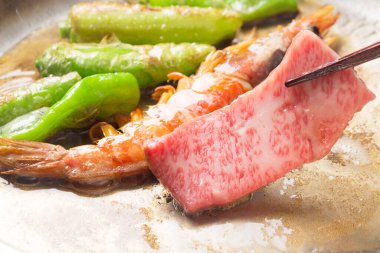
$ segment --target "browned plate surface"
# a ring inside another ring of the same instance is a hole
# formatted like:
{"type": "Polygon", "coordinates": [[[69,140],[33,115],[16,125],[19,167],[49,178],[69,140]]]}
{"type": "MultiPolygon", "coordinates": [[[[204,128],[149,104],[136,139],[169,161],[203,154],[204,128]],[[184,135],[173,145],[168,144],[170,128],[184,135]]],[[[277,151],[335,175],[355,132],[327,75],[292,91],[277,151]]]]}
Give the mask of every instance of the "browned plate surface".
{"type": "MultiPolygon", "coordinates": [[[[82,197],[72,193],[53,189],[26,191],[16,188],[0,178],[0,251],[31,252],[148,252],[152,251],[167,252],[191,251],[204,252],[255,252],[300,251],[311,252],[369,250],[380,248],[380,86],[380,64],[377,60],[356,68],[359,74],[378,98],[357,114],[344,134],[327,157],[288,174],[283,178],[255,193],[252,201],[229,211],[213,213],[197,219],[190,219],[181,215],[163,197],[163,188],[159,185],[131,190],[121,191],[97,198],[82,197]]],[[[343,15],[331,32],[339,41],[339,53],[343,55],[380,40],[380,14],[380,2],[376,0],[360,1],[346,1],[332,0],[327,2],[333,3],[343,15]]],[[[20,82],[9,77],[10,70],[24,82],[36,77],[33,61],[45,47],[58,39],[56,27],[52,27],[37,33],[0,59],[0,83],[10,85],[20,82]]],[[[15,17],[20,28],[26,29],[25,22],[31,22],[34,17],[27,17],[26,10],[17,10],[15,17]]],[[[301,4],[302,11],[307,12],[317,7],[315,2],[303,0],[301,4]]],[[[57,17],[59,1],[51,1],[50,15],[57,17]]],[[[47,9],[40,5],[31,9],[36,13],[47,9]]],[[[5,23],[4,18],[0,23],[2,29],[5,23]]]]}

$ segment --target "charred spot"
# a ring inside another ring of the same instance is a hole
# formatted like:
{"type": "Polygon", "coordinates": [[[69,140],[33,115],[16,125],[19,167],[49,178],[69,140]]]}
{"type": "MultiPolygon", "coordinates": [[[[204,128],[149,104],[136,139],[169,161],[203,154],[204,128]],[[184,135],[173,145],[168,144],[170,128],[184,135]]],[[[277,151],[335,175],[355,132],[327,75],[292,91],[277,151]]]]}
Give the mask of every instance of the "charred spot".
{"type": "Polygon", "coordinates": [[[348,163],[343,154],[331,152],[327,155],[327,159],[331,161],[333,163],[338,164],[342,166],[347,166],[347,162],[348,163]]]}
{"type": "Polygon", "coordinates": [[[318,36],[320,36],[320,31],[318,27],[314,25],[312,26],[310,27],[312,28],[310,28],[312,32],[318,36]]]}
{"type": "Polygon", "coordinates": [[[173,201],[173,197],[169,194],[169,195],[164,196],[166,203],[169,203],[173,201]]]}
{"type": "Polygon", "coordinates": [[[270,61],[269,68],[269,72],[270,72],[278,66],[281,62],[285,54],[285,52],[279,49],[277,49],[273,54],[270,61]]]}

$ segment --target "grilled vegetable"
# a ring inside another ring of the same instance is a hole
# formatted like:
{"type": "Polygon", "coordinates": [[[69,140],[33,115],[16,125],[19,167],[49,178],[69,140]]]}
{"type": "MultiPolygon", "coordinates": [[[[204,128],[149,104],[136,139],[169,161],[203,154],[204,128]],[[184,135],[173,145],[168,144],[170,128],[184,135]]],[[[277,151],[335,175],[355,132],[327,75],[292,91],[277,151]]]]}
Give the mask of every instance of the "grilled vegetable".
{"type": "Polygon", "coordinates": [[[27,113],[23,115],[19,116],[15,118],[11,121],[4,125],[0,127],[0,136],[11,136],[16,135],[20,132],[25,131],[25,129],[32,127],[36,124],[49,109],[49,107],[43,107],[27,113]]]}
{"type": "Polygon", "coordinates": [[[297,0],[226,0],[226,4],[234,10],[240,13],[244,21],[251,21],[263,19],[267,17],[273,16],[281,13],[290,12],[297,12],[297,0]]]}
{"type": "Polygon", "coordinates": [[[240,15],[233,11],[228,11],[220,9],[209,8],[177,7],[157,8],[137,5],[95,2],[96,3],[83,3],[74,5],[71,9],[68,23],[64,24],[61,28],[61,35],[69,35],[71,42],[99,42],[105,35],[114,34],[123,42],[134,44],[154,44],[168,42],[193,42],[213,44],[232,36],[242,23],[240,15]]]}
{"type": "Polygon", "coordinates": [[[148,3],[152,6],[163,6],[182,5],[206,7],[229,8],[241,14],[244,21],[251,21],[258,20],[275,15],[282,13],[289,12],[297,12],[297,0],[214,0],[216,1],[208,0],[141,0],[140,3],[148,3]]]}
{"type": "Polygon", "coordinates": [[[0,126],[5,124],[17,117],[39,108],[44,107],[48,107],[59,101],[72,86],[82,78],[76,73],[70,73],[61,77],[49,77],[41,79],[30,85],[24,88],[21,88],[11,93],[2,93],[0,96],[0,126]]]}
{"type": "Polygon", "coordinates": [[[139,88],[136,80],[133,75],[126,73],[113,73],[109,74],[102,74],[90,76],[83,79],[74,85],[65,95],[62,99],[47,110],[39,118],[39,112],[33,112],[22,119],[28,122],[34,122],[34,124],[27,124],[23,127],[19,125],[14,130],[10,130],[10,126],[4,126],[4,129],[0,130],[0,135],[4,137],[16,139],[41,141],[52,135],[63,128],[80,128],[90,125],[96,119],[105,119],[117,113],[129,113],[137,106],[140,96],[139,88]]]}
{"type": "Polygon", "coordinates": [[[176,45],[170,43],[151,46],[134,46],[127,44],[120,43],[102,44],[71,44],[63,42],[54,45],[45,51],[45,52],[36,62],[36,66],[40,71],[42,76],[52,75],[62,75],[72,71],[76,71],[83,77],[99,73],[122,72],[128,72],[133,74],[138,81],[140,87],[154,86],[167,80],[167,74],[176,71],[189,75],[194,73],[200,64],[213,49],[213,47],[208,45],[191,43],[184,43],[176,45]]]}

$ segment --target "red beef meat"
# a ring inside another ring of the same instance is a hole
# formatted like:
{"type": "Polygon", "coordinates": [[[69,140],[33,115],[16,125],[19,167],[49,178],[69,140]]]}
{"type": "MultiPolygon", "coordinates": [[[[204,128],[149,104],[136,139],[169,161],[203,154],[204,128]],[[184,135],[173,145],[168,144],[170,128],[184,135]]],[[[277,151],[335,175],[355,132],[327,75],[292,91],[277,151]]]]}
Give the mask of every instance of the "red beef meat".
{"type": "Polygon", "coordinates": [[[150,141],[146,143],[145,150],[152,172],[182,206],[186,213],[193,213],[218,206],[229,204],[270,183],[303,164],[320,159],[326,155],[340,136],[355,113],[374,97],[352,69],[339,72],[290,88],[285,88],[284,82],[288,79],[320,65],[338,58],[337,54],[324,44],[322,40],[311,32],[304,31],[300,33],[293,41],[282,62],[270,75],[266,80],[253,90],[241,96],[230,105],[189,123],[182,125],[170,134],[150,141]]]}

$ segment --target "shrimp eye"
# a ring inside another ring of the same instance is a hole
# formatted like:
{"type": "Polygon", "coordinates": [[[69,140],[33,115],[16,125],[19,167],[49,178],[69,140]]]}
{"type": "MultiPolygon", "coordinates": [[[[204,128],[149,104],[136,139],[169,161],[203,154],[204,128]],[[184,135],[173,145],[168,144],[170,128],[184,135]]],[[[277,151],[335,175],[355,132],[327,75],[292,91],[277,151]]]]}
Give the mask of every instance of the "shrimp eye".
{"type": "Polygon", "coordinates": [[[40,181],[37,177],[27,176],[15,176],[14,178],[14,182],[16,185],[23,186],[36,186],[39,182],[40,181]]]}
{"type": "Polygon", "coordinates": [[[277,49],[272,55],[270,62],[269,69],[269,71],[271,71],[278,66],[281,62],[285,54],[285,52],[279,49],[277,49]]]}
{"type": "Polygon", "coordinates": [[[320,32],[318,27],[314,25],[311,26],[311,31],[317,35],[318,36],[320,36],[320,32]]]}

